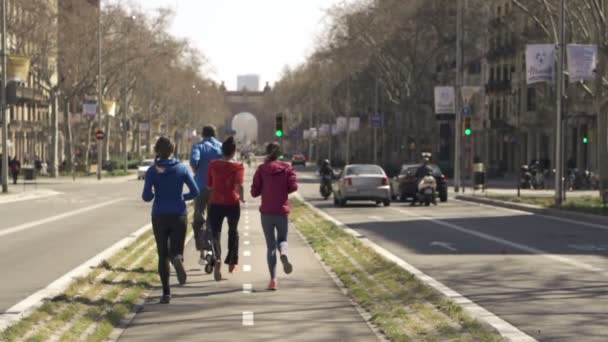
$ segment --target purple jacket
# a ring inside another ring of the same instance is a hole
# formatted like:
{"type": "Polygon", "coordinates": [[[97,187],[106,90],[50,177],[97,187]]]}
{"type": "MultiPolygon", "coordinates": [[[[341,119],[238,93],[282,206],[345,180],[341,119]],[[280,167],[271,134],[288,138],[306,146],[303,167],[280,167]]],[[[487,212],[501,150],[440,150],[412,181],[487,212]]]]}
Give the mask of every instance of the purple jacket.
{"type": "Polygon", "coordinates": [[[259,166],[255,174],[251,188],[251,193],[252,197],[262,196],[262,203],[260,209],[261,214],[278,215],[287,215],[290,211],[290,207],[288,199],[288,195],[298,190],[295,170],[289,164],[276,161],[267,161],[259,166]]]}

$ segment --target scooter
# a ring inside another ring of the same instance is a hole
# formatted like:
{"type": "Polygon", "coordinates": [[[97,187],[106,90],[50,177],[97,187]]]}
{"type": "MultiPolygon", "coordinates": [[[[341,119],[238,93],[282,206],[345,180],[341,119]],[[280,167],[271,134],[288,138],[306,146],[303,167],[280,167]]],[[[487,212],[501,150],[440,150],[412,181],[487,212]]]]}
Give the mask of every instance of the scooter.
{"type": "Polygon", "coordinates": [[[420,182],[418,186],[418,191],[417,198],[418,196],[418,201],[421,205],[430,206],[431,202],[432,203],[437,206],[436,197],[436,182],[435,178],[431,175],[426,175],[420,182]]]}
{"type": "Polygon", "coordinates": [[[326,200],[331,196],[332,192],[332,185],[331,187],[332,181],[332,177],[329,175],[323,175],[321,179],[320,192],[321,196],[326,200]]]}

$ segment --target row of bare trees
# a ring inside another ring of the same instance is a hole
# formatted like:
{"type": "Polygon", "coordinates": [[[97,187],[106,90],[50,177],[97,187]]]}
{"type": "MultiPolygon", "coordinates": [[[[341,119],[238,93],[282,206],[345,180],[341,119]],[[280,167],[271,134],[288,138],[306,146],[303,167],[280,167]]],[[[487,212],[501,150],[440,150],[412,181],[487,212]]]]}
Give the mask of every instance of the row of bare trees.
{"type": "Polygon", "coordinates": [[[85,150],[84,163],[89,165],[94,138],[92,132],[99,128],[106,132],[102,153],[105,161],[112,155],[126,155],[127,150],[136,155],[140,150],[139,123],[146,122],[150,127],[146,143],[150,152],[151,130],[163,123],[166,132],[180,138],[185,130],[199,129],[203,123],[212,122],[221,124],[224,110],[221,96],[216,84],[209,79],[206,58],[189,41],[172,36],[168,29],[175,13],[166,9],[159,9],[152,15],[135,6],[117,2],[100,8],[97,1],[61,0],[54,6],[55,1],[41,0],[20,0],[19,4],[26,14],[8,22],[9,32],[14,32],[23,46],[14,46],[14,52],[29,55],[32,59],[33,72],[42,86],[48,89],[55,113],[62,112],[62,132],[64,139],[64,155],[68,167],[73,164],[76,146],[85,150]],[[115,117],[105,116],[103,127],[97,127],[97,119],[82,116],[81,103],[97,99],[99,26],[101,31],[102,94],[104,99],[114,99],[118,105],[115,117]],[[128,143],[129,132],[133,133],[132,144],[128,143]],[[101,14],[101,26],[97,25],[101,14]]]}

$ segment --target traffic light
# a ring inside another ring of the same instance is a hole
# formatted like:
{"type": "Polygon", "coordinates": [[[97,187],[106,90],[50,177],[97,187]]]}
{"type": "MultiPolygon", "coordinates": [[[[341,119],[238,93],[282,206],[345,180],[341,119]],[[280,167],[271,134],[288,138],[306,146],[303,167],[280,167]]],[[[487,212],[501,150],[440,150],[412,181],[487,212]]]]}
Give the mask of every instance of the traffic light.
{"type": "Polygon", "coordinates": [[[583,138],[583,144],[588,144],[589,140],[589,138],[585,135],[583,138]]]}
{"type": "Polygon", "coordinates": [[[281,138],[284,136],[284,132],[283,125],[284,118],[282,113],[278,113],[275,118],[275,133],[276,137],[281,138]]]}
{"type": "Polygon", "coordinates": [[[472,135],[471,120],[470,118],[464,118],[463,123],[463,131],[465,136],[467,136],[467,137],[472,135]]]}

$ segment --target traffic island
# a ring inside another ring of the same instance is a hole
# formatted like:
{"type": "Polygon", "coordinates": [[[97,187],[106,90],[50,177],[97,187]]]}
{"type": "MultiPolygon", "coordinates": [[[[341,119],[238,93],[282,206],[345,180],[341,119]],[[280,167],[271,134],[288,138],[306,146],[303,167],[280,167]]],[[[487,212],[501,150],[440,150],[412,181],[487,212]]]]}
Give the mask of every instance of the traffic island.
{"type": "Polygon", "coordinates": [[[146,232],[130,245],[96,267],[88,275],[73,282],[64,293],[47,301],[30,315],[0,333],[0,341],[102,341],[107,339],[115,328],[121,325],[121,321],[148,292],[158,287],[156,246],[151,232],[146,232]]]}
{"type": "Polygon", "coordinates": [[[370,320],[389,340],[400,341],[443,341],[447,340],[466,341],[506,341],[499,333],[490,327],[477,321],[466,313],[460,306],[449,300],[394,263],[389,261],[335,224],[322,217],[299,200],[294,200],[291,220],[329,269],[333,271],[346,288],[348,296],[370,314],[370,320]]]}

